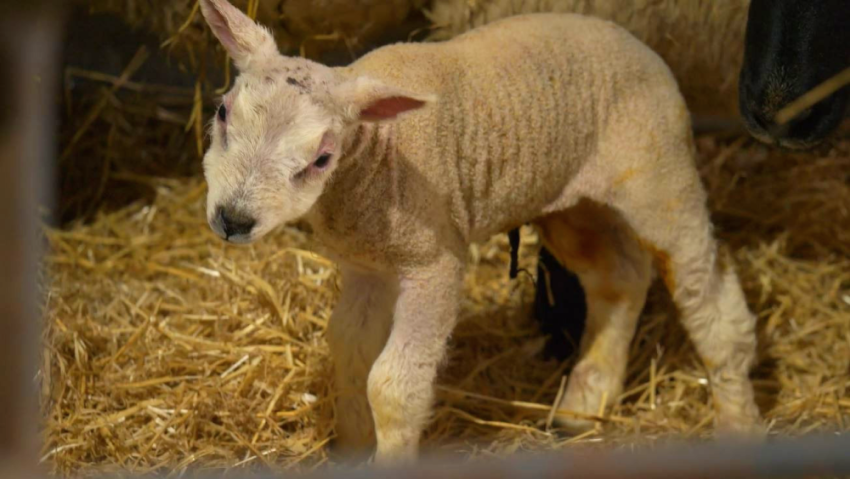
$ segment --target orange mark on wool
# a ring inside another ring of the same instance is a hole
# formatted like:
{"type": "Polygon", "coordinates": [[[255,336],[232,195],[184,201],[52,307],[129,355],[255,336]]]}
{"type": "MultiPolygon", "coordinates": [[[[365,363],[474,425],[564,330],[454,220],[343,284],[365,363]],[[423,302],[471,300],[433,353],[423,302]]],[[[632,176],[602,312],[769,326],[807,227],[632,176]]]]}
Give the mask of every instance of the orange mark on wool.
{"type": "MultiPolygon", "coordinates": [[[[604,334],[599,334],[591,329],[592,325],[588,324],[587,334],[593,338],[589,348],[584,354],[585,361],[594,364],[594,368],[582,370],[585,375],[592,375],[594,372],[599,373],[612,374],[616,364],[624,362],[627,358],[624,358],[618,343],[618,335],[604,334]]],[[[608,404],[615,398],[609,397],[608,404]]]]}
{"type": "Polygon", "coordinates": [[[613,186],[616,187],[620,186],[628,181],[634,177],[639,171],[635,168],[632,167],[628,168],[615,178],[612,183],[613,186]]]}
{"type": "Polygon", "coordinates": [[[599,297],[606,302],[611,304],[615,304],[621,302],[625,296],[621,292],[612,287],[604,286],[595,291],[594,290],[594,294],[599,297]]]}
{"type": "Polygon", "coordinates": [[[664,209],[668,211],[675,211],[679,209],[682,205],[682,203],[680,199],[676,198],[672,198],[667,200],[664,204],[664,209]]]}
{"type": "Polygon", "coordinates": [[[593,229],[581,227],[570,222],[569,215],[554,215],[538,223],[541,227],[543,242],[561,264],[570,269],[597,269],[606,259],[605,238],[593,229]]]}
{"type": "MultiPolygon", "coordinates": [[[[585,271],[599,271],[608,276],[617,261],[616,255],[610,243],[610,239],[603,233],[589,226],[582,226],[578,224],[581,220],[590,218],[580,216],[583,212],[576,210],[557,215],[553,215],[539,222],[542,242],[550,251],[561,265],[576,272],[585,271]]],[[[590,296],[596,297],[607,303],[615,304],[623,301],[625,296],[623,292],[617,289],[615,285],[602,283],[585,292],[590,296]]]]}
{"type": "Polygon", "coordinates": [[[669,292],[672,294],[675,290],[675,280],[674,273],[671,266],[671,259],[669,253],[666,252],[645,241],[639,239],[638,241],[643,248],[649,252],[653,259],[657,270],[669,292]]]}

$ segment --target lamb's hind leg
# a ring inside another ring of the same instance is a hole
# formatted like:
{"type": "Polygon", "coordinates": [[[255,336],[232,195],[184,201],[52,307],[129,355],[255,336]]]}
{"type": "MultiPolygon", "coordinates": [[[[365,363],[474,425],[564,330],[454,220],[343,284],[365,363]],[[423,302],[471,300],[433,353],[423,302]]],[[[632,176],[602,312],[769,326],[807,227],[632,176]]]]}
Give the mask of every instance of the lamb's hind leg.
{"type": "MultiPolygon", "coordinates": [[[[629,348],[651,279],[651,262],[649,254],[642,249],[627,226],[612,209],[584,200],[571,209],[551,216],[540,222],[544,242],[564,265],[575,271],[585,291],[587,302],[587,321],[578,362],[570,376],[566,392],[559,408],[585,414],[596,414],[602,405],[608,406],[614,403],[622,391],[629,348]]],[[[579,432],[592,426],[592,422],[582,418],[562,416],[556,418],[559,425],[571,432],[579,432]]]]}
{"type": "Polygon", "coordinates": [[[736,273],[719,255],[705,202],[705,193],[695,170],[687,170],[664,188],[621,188],[619,198],[623,199],[619,207],[646,247],[653,255],[661,275],[679,310],[680,318],[708,371],[716,415],[715,422],[718,431],[761,434],[762,430],[749,373],[756,356],[756,320],[747,307],[736,273]]]}

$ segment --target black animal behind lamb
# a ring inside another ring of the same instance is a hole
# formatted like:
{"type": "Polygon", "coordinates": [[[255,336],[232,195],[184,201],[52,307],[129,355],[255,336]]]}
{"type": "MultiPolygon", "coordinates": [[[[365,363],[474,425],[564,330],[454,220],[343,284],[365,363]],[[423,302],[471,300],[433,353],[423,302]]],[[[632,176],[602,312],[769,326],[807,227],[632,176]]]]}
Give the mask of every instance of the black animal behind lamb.
{"type": "Polygon", "coordinates": [[[790,148],[801,149],[815,146],[834,133],[847,114],[850,101],[850,86],[845,86],[783,125],[777,124],[774,117],[778,111],[818,85],[850,67],[850,3],[846,0],[753,0],[750,5],[747,25],[744,60],[739,79],[739,105],[744,122],[752,135],[764,142],[790,148]]]}

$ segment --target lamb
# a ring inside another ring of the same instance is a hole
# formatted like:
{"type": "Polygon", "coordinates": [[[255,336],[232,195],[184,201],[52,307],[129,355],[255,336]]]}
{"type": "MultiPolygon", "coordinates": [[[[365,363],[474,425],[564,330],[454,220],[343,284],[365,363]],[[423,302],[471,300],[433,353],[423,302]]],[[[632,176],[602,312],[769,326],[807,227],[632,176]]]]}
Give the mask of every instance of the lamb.
{"type": "Polygon", "coordinates": [[[201,0],[202,13],[240,72],[213,120],[210,146],[204,158],[209,225],[220,237],[235,244],[256,241],[283,223],[301,218],[309,223],[327,255],[339,263],[344,287],[327,329],[337,385],[337,446],[350,454],[373,451],[378,465],[415,460],[434,397],[434,382],[457,318],[468,245],[527,223],[535,223],[551,253],[577,273],[587,293],[588,319],[580,355],[560,407],[580,414],[558,419],[570,431],[590,427],[580,413],[595,413],[603,401],[612,405],[622,389],[628,349],[651,280],[653,261],[680,310],[681,319],[706,366],[712,388],[718,431],[760,435],[760,419],[748,373],[755,356],[755,324],[732,266],[718,251],[705,205],[706,197],[696,170],[689,114],[670,70],[658,56],[623,29],[607,21],[569,14],[528,14],[498,21],[442,43],[389,45],[373,51],[347,67],[332,68],[300,58],[281,57],[268,31],[224,0],[201,0]]]}

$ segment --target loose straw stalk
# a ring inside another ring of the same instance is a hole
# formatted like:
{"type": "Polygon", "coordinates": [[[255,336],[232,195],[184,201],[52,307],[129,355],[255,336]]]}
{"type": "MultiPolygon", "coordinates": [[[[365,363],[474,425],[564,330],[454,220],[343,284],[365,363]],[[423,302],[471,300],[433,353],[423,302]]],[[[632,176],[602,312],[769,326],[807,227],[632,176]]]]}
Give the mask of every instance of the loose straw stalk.
{"type": "Polygon", "coordinates": [[[781,109],[775,116],[775,120],[778,125],[783,125],[801,113],[850,83],[850,66],[840,73],[830,78],[781,109]]]}

